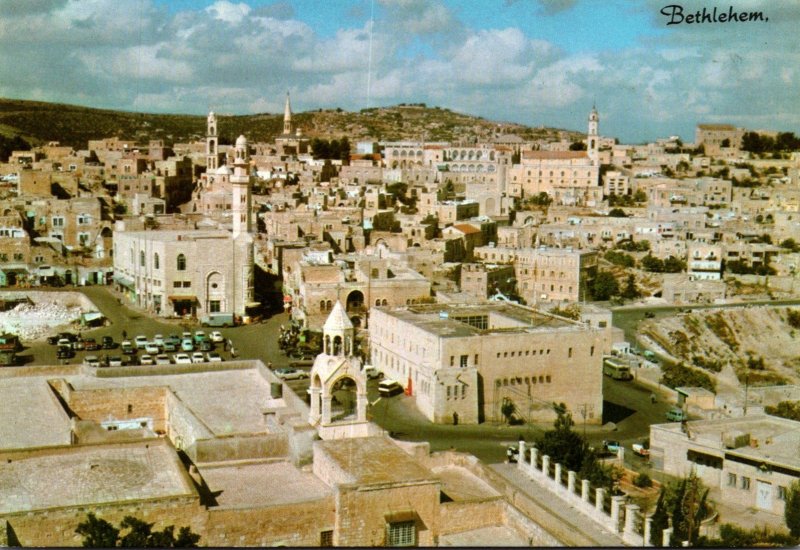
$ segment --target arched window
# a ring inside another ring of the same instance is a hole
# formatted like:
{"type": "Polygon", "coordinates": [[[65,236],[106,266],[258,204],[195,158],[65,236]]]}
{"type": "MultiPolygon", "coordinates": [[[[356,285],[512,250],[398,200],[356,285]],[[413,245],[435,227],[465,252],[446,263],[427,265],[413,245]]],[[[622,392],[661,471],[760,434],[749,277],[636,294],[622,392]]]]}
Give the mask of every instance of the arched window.
{"type": "Polygon", "coordinates": [[[325,312],[326,310],[325,300],[321,300],[320,303],[320,308],[321,312],[325,312]]]}
{"type": "Polygon", "coordinates": [[[177,270],[180,271],[185,271],[186,269],[186,259],[185,255],[181,253],[177,257],[177,270]]]}
{"type": "Polygon", "coordinates": [[[145,266],[145,253],[144,251],[140,251],[140,266],[145,266]]]}
{"type": "Polygon", "coordinates": [[[160,267],[160,262],[159,255],[158,253],[154,253],[154,267],[155,269],[159,269],[160,267]]]}

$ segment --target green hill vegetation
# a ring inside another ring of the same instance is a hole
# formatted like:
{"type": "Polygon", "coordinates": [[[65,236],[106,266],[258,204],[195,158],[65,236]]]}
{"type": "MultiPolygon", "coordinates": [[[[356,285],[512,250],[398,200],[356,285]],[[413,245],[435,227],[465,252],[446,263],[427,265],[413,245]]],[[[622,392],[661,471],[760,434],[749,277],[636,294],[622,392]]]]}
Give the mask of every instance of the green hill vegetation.
{"type": "MultiPolygon", "coordinates": [[[[0,98],[0,135],[10,139],[19,137],[34,145],[55,141],[77,148],[86,148],[88,140],[115,137],[144,144],[151,139],[161,139],[170,144],[201,139],[205,136],[206,116],[141,113],[90,108],[72,105],[0,98]]],[[[423,104],[401,104],[393,107],[377,107],[350,113],[341,109],[323,109],[293,114],[293,124],[309,137],[334,138],[346,136],[353,142],[363,140],[406,140],[447,141],[469,143],[499,134],[515,134],[526,139],[558,139],[560,135],[575,141],[583,136],[579,133],[547,128],[534,128],[512,123],[501,123],[454,112],[446,108],[428,107],[423,104]]],[[[282,114],[225,115],[218,113],[220,144],[232,143],[242,133],[252,142],[271,141],[282,132],[282,114]]]]}

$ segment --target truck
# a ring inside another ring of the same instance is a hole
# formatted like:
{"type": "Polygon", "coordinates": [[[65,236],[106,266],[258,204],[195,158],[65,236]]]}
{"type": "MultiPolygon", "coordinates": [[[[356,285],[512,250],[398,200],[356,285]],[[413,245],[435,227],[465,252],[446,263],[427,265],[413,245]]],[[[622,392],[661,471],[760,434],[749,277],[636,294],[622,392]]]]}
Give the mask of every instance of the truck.
{"type": "Polygon", "coordinates": [[[633,376],[630,370],[629,364],[614,357],[606,356],[603,360],[603,374],[617,380],[631,380],[633,376]]]}
{"type": "Polygon", "coordinates": [[[218,313],[209,313],[208,315],[201,317],[200,322],[202,327],[230,327],[236,325],[236,316],[232,313],[218,313]]]}

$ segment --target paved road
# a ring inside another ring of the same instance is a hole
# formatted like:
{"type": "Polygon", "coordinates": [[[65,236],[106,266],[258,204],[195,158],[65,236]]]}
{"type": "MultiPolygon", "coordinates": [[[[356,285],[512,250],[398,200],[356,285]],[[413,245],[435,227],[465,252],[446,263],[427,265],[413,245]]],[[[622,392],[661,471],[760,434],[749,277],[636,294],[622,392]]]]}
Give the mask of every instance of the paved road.
{"type": "MultiPolygon", "coordinates": [[[[110,325],[80,332],[85,337],[93,337],[99,342],[103,336],[111,335],[118,344],[123,338],[123,330],[130,339],[140,334],[151,338],[156,334],[168,335],[188,330],[192,331],[201,329],[198,323],[179,320],[167,320],[155,319],[144,313],[119,301],[119,296],[108,287],[98,286],[87,286],[67,290],[74,290],[84,293],[106,317],[110,321],[110,325]]],[[[276,366],[286,366],[290,360],[281,353],[277,345],[277,336],[281,324],[289,324],[288,314],[279,314],[261,323],[231,328],[218,328],[224,336],[231,339],[237,351],[237,357],[247,359],[261,359],[265,364],[271,362],[276,366]]],[[[55,346],[49,345],[43,339],[33,342],[24,342],[26,349],[18,355],[23,364],[58,364],[55,346]]],[[[74,364],[82,361],[85,355],[119,354],[119,347],[115,350],[102,350],[90,352],[79,352],[69,361],[74,364]]],[[[223,351],[219,344],[216,350],[226,359],[230,358],[230,351],[223,351]]],[[[291,386],[300,389],[303,381],[293,382],[291,386]]],[[[215,329],[202,329],[208,332],[215,329]]],[[[302,388],[302,395],[306,391],[302,388]]]]}

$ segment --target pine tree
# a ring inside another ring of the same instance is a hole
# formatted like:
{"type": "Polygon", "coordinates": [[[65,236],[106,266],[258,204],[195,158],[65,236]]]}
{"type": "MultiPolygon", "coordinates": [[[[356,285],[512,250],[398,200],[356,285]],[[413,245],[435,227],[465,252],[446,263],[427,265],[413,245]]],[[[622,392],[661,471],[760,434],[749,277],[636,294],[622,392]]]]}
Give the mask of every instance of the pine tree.
{"type": "Polygon", "coordinates": [[[656,506],[656,509],[651,517],[652,519],[650,537],[650,543],[655,547],[661,547],[663,542],[663,530],[669,528],[669,517],[666,509],[665,498],[665,494],[666,488],[662,486],[656,506]]]}

